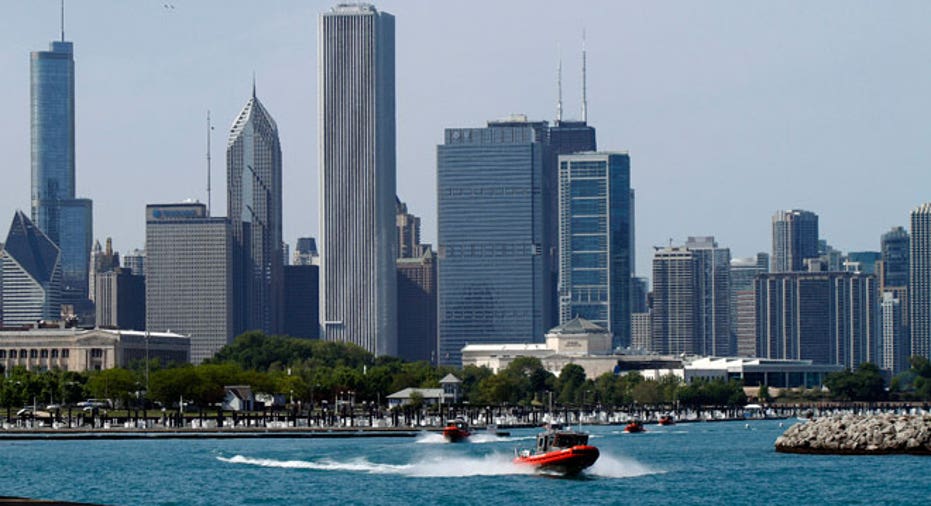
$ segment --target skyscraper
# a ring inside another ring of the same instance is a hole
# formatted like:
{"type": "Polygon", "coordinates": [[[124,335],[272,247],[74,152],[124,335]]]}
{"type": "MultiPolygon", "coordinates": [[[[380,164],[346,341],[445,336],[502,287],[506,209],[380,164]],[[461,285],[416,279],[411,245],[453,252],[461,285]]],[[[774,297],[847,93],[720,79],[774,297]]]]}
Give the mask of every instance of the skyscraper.
{"type": "Polygon", "coordinates": [[[116,269],[96,274],[95,285],[96,326],[130,330],[144,330],[146,321],[145,312],[145,277],[132,274],[130,270],[117,267],[116,269]]]}
{"type": "Polygon", "coordinates": [[[284,320],[282,330],[284,334],[293,337],[316,339],[319,335],[319,266],[310,262],[284,266],[284,320]]]}
{"type": "Polygon", "coordinates": [[[461,349],[467,344],[526,343],[542,341],[550,305],[544,294],[549,278],[545,269],[542,185],[547,132],[546,122],[530,122],[523,116],[515,116],[506,120],[489,122],[486,128],[446,128],[443,145],[437,147],[438,273],[439,360],[441,364],[460,364],[461,349]]]}
{"type": "Polygon", "coordinates": [[[685,245],[695,255],[697,272],[696,277],[700,320],[697,329],[698,347],[701,354],[715,356],[732,356],[730,322],[730,249],[720,248],[712,236],[702,236],[700,237],[689,237],[685,245]]]}
{"type": "Polygon", "coordinates": [[[16,211],[10,229],[0,256],[0,279],[2,311],[2,324],[6,326],[32,325],[41,320],[58,320],[60,316],[61,253],[58,247],[20,211],[16,211]]]}
{"type": "Polygon", "coordinates": [[[407,258],[419,258],[423,252],[420,246],[420,218],[408,212],[406,204],[397,199],[397,212],[396,216],[397,240],[398,251],[397,256],[398,259],[407,258]]]}
{"type": "Polygon", "coordinates": [[[51,42],[49,51],[36,51],[31,53],[30,65],[31,85],[31,194],[32,220],[39,229],[61,249],[62,302],[73,304],[82,312],[88,312],[88,276],[90,251],[92,246],[92,202],[88,199],[76,199],[75,194],[75,109],[73,44],[64,40],[64,32],[61,41],[51,42]]]}
{"type": "Polygon", "coordinates": [[[315,239],[311,237],[303,237],[297,239],[297,241],[293,258],[293,265],[319,265],[319,257],[315,239]]]}
{"type": "Polygon", "coordinates": [[[926,357],[931,357],[931,203],[925,203],[911,211],[911,233],[909,259],[909,327],[911,338],[911,354],[926,357]]]}
{"type": "Polygon", "coordinates": [[[881,235],[882,281],[883,288],[888,287],[907,287],[909,283],[909,234],[902,226],[898,226],[881,235]]]}
{"type": "Polygon", "coordinates": [[[877,365],[893,374],[897,374],[909,368],[908,355],[909,345],[906,325],[903,316],[903,305],[893,292],[883,292],[881,303],[881,338],[879,354],[877,365]]]}
{"type": "Polygon", "coordinates": [[[804,260],[819,257],[818,242],[818,216],[810,211],[800,210],[778,211],[772,218],[772,234],[773,246],[771,272],[796,272],[805,270],[804,260]]]}
{"type": "Polygon", "coordinates": [[[277,127],[274,120],[257,97],[253,84],[252,95],[232,125],[227,148],[227,204],[233,243],[233,295],[235,311],[234,332],[238,334],[246,330],[262,330],[268,333],[278,333],[283,317],[282,184],[282,159],[277,127]]]}
{"type": "Polygon", "coordinates": [[[695,253],[687,248],[670,246],[655,251],[653,259],[653,305],[651,317],[651,327],[652,341],[650,349],[663,354],[697,354],[701,353],[696,335],[700,320],[697,275],[697,262],[695,253]]]}
{"type": "Polygon", "coordinates": [[[435,253],[426,245],[420,258],[399,258],[397,262],[398,274],[398,334],[399,356],[410,361],[428,361],[436,364],[437,344],[437,268],[435,253]]]}
{"type": "Polygon", "coordinates": [[[732,259],[730,267],[731,332],[734,337],[733,342],[734,354],[743,357],[758,357],[756,331],[755,276],[769,271],[769,254],[760,252],[755,257],[732,259]]]}
{"type": "Polygon", "coordinates": [[[394,17],[367,4],[340,5],[320,16],[318,48],[318,116],[321,216],[320,316],[322,328],[321,337],[328,340],[354,343],[378,355],[397,354],[395,208],[396,199],[395,118],[395,56],[394,17]]]}
{"type": "Polygon", "coordinates": [[[191,361],[196,364],[211,356],[234,338],[232,292],[232,250],[230,226],[227,217],[208,218],[205,205],[198,203],[183,203],[179,204],[146,205],[146,329],[154,331],[171,331],[191,336],[191,361]]]}
{"type": "Polygon", "coordinates": [[[632,255],[630,247],[630,159],[628,153],[582,153],[559,156],[559,268],[560,324],[581,316],[612,332],[614,346],[629,346],[631,331],[631,274],[630,263],[632,255]]]}

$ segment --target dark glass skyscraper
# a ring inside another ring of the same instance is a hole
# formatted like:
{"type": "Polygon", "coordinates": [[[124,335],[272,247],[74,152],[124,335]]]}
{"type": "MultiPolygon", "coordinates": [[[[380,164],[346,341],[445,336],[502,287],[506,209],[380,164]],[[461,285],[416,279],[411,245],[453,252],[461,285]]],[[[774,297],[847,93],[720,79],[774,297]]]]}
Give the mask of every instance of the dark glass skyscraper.
{"type": "Polygon", "coordinates": [[[630,346],[631,319],[630,283],[631,279],[630,220],[630,159],[627,153],[593,153],[559,156],[559,276],[560,322],[565,323],[577,317],[585,318],[611,331],[614,346],[630,346]]]}
{"type": "Polygon", "coordinates": [[[818,258],[818,216],[810,211],[800,210],[778,211],[772,218],[772,228],[773,248],[771,272],[797,272],[805,270],[804,259],[818,258]]]}
{"type": "Polygon", "coordinates": [[[75,199],[75,110],[73,45],[70,41],[51,41],[49,51],[31,52],[31,103],[31,191],[32,221],[61,249],[62,302],[80,305],[88,298],[88,274],[92,241],[92,204],[89,199],[75,199]]]}
{"type": "Polygon", "coordinates": [[[883,288],[888,287],[907,287],[909,283],[909,234],[903,227],[898,226],[883,234],[881,238],[882,272],[883,288]]]}
{"type": "Polygon", "coordinates": [[[0,252],[0,286],[2,290],[0,302],[3,326],[32,325],[41,320],[56,320],[60,318],[60,293],[61,271],[59,248],[20,211],[16,211],[3,248],[0,252]]]}
{"type": "Polygon", "coordinates": [[[276,123],[258,99],[253,86],[253,94],[232,125],[227,150],[227,170],[228,212],[233,240],[234,329],[237,334],[246,330],[261,330],[273,334],[280,330],[284,314],[283,295],[282,190],[282,158],[276,123]]]}
{"type": "Polygon", "coordinates": [[[486,128],[453,128],[445,130],[445,144],[438,146],[437,188],[438,220],[438,279],[439,363],[444,364],[460,364],[461,350],[466,343],[526,343],[542,341],[550,305],[543,292],[550,280],[545,267],[543,246],[544,234],[542,186],[547,130],[546,122],[530,122],[518,115],[505,121],[489,122],[486,128]]]}

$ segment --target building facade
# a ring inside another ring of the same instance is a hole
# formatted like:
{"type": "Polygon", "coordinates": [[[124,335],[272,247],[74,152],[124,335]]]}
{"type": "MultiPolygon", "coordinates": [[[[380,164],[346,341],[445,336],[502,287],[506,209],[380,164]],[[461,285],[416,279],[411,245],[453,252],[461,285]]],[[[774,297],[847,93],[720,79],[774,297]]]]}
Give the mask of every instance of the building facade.
{"type": "Polygon", "coordinates": [[[61,250],[61,286],[63,302],[73,304],[81,310],[88,309],[88,273],[92,240],[92,202],[88,199],[77,199],[75,195],[75,108],[73,43],[62,40],[51,42],[49,50],[32,52],[30,56],[31,98],[30,106],[31,128],[31,196],[32,220],[61,250]]]}
{"type": "Polygon", "coordinates": [[[7,327],[29,325],[33,325],[42,320],[59,320],[61,316],[61,254],[57,245],[29,220],[23,212],[17,211],[14,217],[0,256],[0,299],[2,325],[7,327]]]}
{"type": "Polygon", "coordinates": [[[853,368],[863,362],[877,362],[879,358],[880,306],[875,276],[848,272],[801,272],[797,273],[771,273],[758,275],[755,284],[757,310],[756,319],[759,355],[764,358],[785,359],[808,359],[820,364],[838,364],[853,368]]]}
{"type": "Polygon", "coordinates": [[[95,282],[95,298],[96,326],[103,328],[111,328],[129,330],[144,330],[146,325],[145,308],[145,277],[134,275],[127,269],[117,268],[117,269],[97,274],[95,282]]]}
{"type": "Polygon", "coordinates": [[[777,211],[772,218],[772,259],[771,272],[796,272],[805,270],[805,259],[819,258],[818,239],[818,216],[810,211],[796,210],[777,211]]]}
{"type": "Polygon", "coordinates": [[[754,281],[757,275],[769,272],[770,257],[768,253],[758,253],[755,257],[747,258],[731,259],[730,272],[731,329],[733,337],[734,354],[740,357],[757,357],[756,321],[755,286],[754,281]]]}
{"type": "Polygon", "coordinates": [[[319,338],[319,266],[310,264],[286,265],[284,271],[284,319],[282,332],[288,336],[314,339],[319,338]]]}
{"type": "Polygon", "coordinates": [[[910,217],[911,225],[909,260],[909,283],[908,287],[909,309],[910,354],[931,358],[931,203],[926,203],[913,210],[910,217]]]}
{"type": "Polygon", "coordinates": [[[693,252],[696,262],[696,286],[698,301],[699,320],[697,330],[698,349],[700,354],[714,356],[732,356],[733,352],[731,345],[730,276],[730,249],[719,247],[713,236],[688,237],[685,247],[693,252]]]}
{"type": "Polygon", "coordinates": [[[321,212],[320,217],[320,245],[321,249],[320,298],[321,337],[328,340],[354,343],[378,355],[397,354],[395,208],[396,196],[395,119],[395,54],[394,17],[371,6],[341,4],[319,17],[318,62],[318,122],[321,212]]]}
{"type": "Polygon", "coordinates": [[[437,357],[437,265],[435,255],[428,247],[420,258],[401,258],[397,259],[398,279],[398,331],[399,357],[409,361],[428,361],[435,364],[437,357]]]}
{"type": "Polygon", "coordinates": [[[699,320],[699,303],[696,261],[695,254],[687,248],[670,246],[656,251],[653,258],[653,304],[651,316],[651,326],[652,340],[650,350],[658,353],[676,355],[687,354],[692,355],[701,353],[696,337],[699,320]]]}
{"type": "Polygon", "coordinates": [[[421,222],[420,218],[408,212],[407,205],[398,199],[396,204],[397,208],[396,220],[397,240],[397,259],[410,258],[420,258],[424,252],[420,241],[421,233],[421,222]]]}
{"type": "Polygon", "coordinates": [[[582,153],[559,156],[559,281],[560,319],[561,325],[579,316],[609,330],[613,335],[615,346],[631,346],[631,300],[630,195],[630,161],[628,153],[582,153]]]}
{"type": "Polygon", "coordinates": [[[542,189],[546,134],[546,123],[527,121],[526,117],[516,116],[503,121],[491,121],[486,128],[450,128],[445,131],[444,144],[437,147],[438,279],[439,360],[441,364],[460,365],[460,352],[466,343],[530,343],[542,340],[551,307],[544,291],[549,282],[543,246],[544,227],[542,189]]]}
{"type": "Polygon", "coordinates": [[[909,338],[903,315],[903,305],[893,292],[882,292],[881,309],[881,328],[880,349],[877,366],[889,371],[894,375],[909,369],[909,338]]]}
{"type": "Polygon", "coordinates": [[[278,333],[283,319],[283,268],[284,260],[282,230],[282,158],[276,122],[258,99],[253,86],[253,94],[231,126],[227,149],[227,194],[228,216],[232,233],[233,257],[234,332],[238,334],[246,330],[261,330],[267,333],[278,333]]]}
{"type": "Polygon", "coordinates": [[[153,331],[169,331],[191,336],[191,361],[196,364],[212,356],[234,338],[232,288],[232,250],[230,226],[227,218],[208,218],[205,205],[196,203],[146,205],[146,329],[153,331]]]}

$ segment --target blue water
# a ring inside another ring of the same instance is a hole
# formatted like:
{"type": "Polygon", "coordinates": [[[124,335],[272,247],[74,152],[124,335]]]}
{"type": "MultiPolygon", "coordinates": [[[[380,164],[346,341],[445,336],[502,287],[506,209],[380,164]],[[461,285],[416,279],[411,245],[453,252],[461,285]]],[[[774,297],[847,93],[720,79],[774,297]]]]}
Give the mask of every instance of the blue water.
{"type": "Polygon", "coordinates": [[[579,479],[542,477],[510,463],[516,446],[532,446],[536,430],[512,430],[509,438],[478,435],[472,443],[446,444],[438,434],[425,434],[417,438],[327,439],[84,441],[44,441],[0,442],[0,495],[114,504],[418,504],[467,505],[635,504],[640,505],[730,504],[931,504],[931,458],[910,456],[817,456],[776,454],[772,442],[784,430],[777,421],[753,421],[747,426],[742,422],[692,423],[668,427],[648,426],[644,434],[624,434],[621,427],[583,427],[594,435],[590,442],[602,449],[599,461],[579,479]]]}

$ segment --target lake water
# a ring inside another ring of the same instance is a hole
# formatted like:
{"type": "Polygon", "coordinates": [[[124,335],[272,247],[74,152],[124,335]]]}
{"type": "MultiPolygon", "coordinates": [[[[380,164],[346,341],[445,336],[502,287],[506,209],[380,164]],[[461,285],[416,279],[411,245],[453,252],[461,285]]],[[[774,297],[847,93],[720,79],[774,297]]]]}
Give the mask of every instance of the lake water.
{"type": "Polygon", "coordinates": [[[475,436],[471,443],[446,444],[439,434],[424,434],[417,438],[178,440],[107,441],[0,441],[0,495],[113,504],[400,504],[485,505],[620,504],[653,505],[712,504],[926,504],[931,503],[931,458],[911,456],[817,456],[778,454],[773,449],[774,440],[786,429],[776,420],[741,422],[690,423],[664,427],[649,425],[645,434],[624,434],[621,427],[583,427],[602,452],[599,461],[578,479],[542,477],[511,463],[515,447],[532,447],[537,430],[511,430],[511,437],[475,436]]]}

